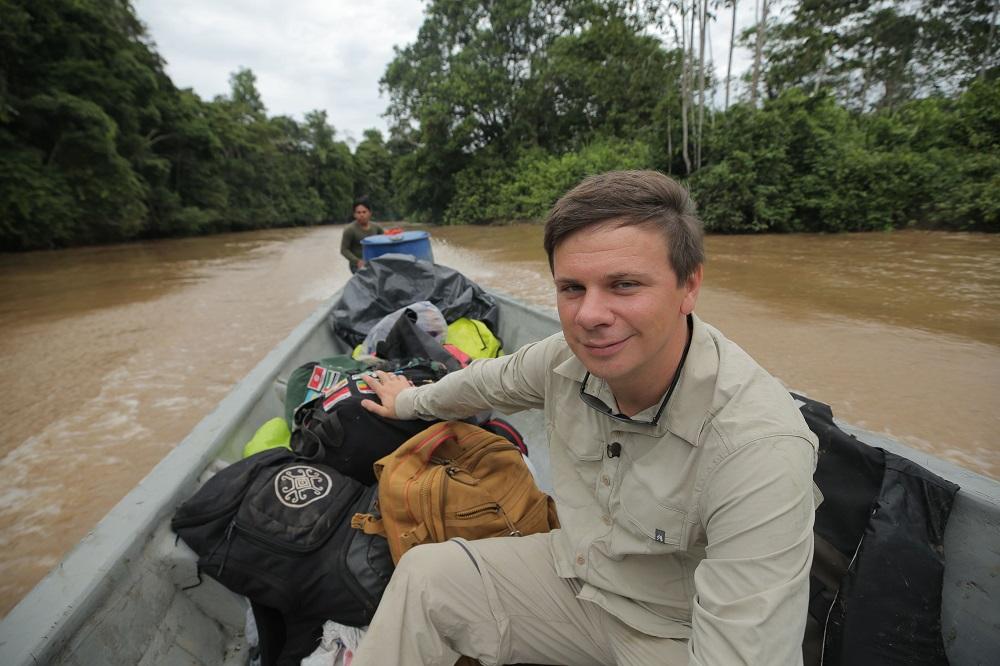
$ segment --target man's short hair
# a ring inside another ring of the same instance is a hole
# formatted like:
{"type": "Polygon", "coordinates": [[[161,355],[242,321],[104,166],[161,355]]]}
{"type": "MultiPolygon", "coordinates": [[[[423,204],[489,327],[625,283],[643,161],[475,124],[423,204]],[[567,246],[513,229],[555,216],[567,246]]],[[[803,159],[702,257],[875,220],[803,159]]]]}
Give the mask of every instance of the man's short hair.
{"type": "Polygon", "coordinates": [[[362,205],[370,211],[373,211],[370,201],[368,196],[362,196],[355,199],[352,205],[352,212],[358,205],[362,205]]]}
{"type": "Polygon", "coordinates": [[[705,261],[702,225],[696,214],[695,206],[686,188],[664,174],[646,169],[645,171],[616,171],[588,177],[560,198],[549,212],[545,225],[544,244],[551,270],[554,270],[553,259],[555,248],[570,235],[589,226],[612,222],[616,226],[646,225],[665,233],[671,266],[679,282],[684,283],[705,261]]]}

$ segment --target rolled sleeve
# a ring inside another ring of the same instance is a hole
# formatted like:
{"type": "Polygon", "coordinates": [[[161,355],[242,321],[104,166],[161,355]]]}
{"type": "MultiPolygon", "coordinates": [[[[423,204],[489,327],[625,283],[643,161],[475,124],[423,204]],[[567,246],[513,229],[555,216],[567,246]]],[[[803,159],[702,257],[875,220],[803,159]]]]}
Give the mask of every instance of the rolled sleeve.
{"type": "Polygon", "coordinates": [[[809,575],[813,552],[814,501],[812,479],[815,462],[814,449],[809,440],[794,436],[774,436],[745,445],[727,457],[711,474],[699,505],[706,524],[706,556],[694,573],[695,593],[692,608],[692,636],[689,647],[691,665],[740,664],[781,665],[802,663],[801,645],[807,614],[809,575]]]}

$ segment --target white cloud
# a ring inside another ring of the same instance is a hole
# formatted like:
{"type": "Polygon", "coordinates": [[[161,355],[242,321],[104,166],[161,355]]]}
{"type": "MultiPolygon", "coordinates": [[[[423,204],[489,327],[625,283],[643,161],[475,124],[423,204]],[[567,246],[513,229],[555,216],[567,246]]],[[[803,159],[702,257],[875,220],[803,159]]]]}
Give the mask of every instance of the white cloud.
{"type": "Polygon", "coordinates": [[[364,129],[375,127],[386,133],[386,122],[382,116],[388,101],[379,94],[378,83],[393,55],[393,46],[413,42],[422,21],[423,5],[415,0],[369,0],[364,3],[324,0],[135,0],[134,6],[166,64],[167,73],[178,87],[191,87],[206,100],[229,92],[229,76],[240,67],[248,67],[255,73],[262,98],[270,115],[285,114],[301,119],[309,110],[325,109],[339,136],[360,139],[364,129]]]}
{"type": "MultiPolygon", "coordinates": [[[[423,18],[423,3],[418,0],[368,0],[362,3],[346,0],[133,0],[138,17],[145,23],[160,55],[165,59],[167,73],[178,87],[190,87],[206,100],[229,92],[229,76],[240,67],[248,67],[254,71],[264,103],[270,115],[287,114],[300,120],[309,110],[325,109],[340,138],[360,139],[365,129],[375,127],[387,133],[386,121],[382,116],[389,100],[379,93],[378,82],[393,57],[393,46],[402,47],[414,41],[423,18]]],[[[730,11],[720,7],[710,38],[718,80],[724,80],[729,41],[730,11]]],[[[738,29],[753,22],[755,0],[739,0],[738,29]]],[[[734,52],[733,80],[748,67],[753,54],[743,49],[734,52]]],[[[722,104],[721,85],[716,104],[722,104]]]]}

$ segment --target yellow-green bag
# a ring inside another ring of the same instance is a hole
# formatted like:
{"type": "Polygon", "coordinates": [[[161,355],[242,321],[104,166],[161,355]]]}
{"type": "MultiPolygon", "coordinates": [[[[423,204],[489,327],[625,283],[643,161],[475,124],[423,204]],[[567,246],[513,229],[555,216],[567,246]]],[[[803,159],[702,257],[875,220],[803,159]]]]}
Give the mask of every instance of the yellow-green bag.
{"type": "Polygon", "coordinates": [[[287,423],[284,418],[276,417],[264,423],[256,432],[250,441],[245,444],[243,450],[243,459],[258,453],[273,448],[281,447],[291,449],[290,442],[291,434],[287,423]]]}
{"type": "Polygon", "coordinates": [[[473,358],[493,358],[503,355],[502,344],[501,340],[493,334],[485,323],[479,320],[463,317],[458,319],[448,326],[445,344],[452,344],[473,358]]]}

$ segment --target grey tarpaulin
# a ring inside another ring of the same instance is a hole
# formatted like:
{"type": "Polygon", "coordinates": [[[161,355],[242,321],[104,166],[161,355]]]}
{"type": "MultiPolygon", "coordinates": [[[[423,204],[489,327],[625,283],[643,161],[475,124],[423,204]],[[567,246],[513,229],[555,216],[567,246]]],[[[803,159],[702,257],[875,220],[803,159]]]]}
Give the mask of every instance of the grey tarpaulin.
{"type": "Polygon", "coordinates": [[[382,317],[416,301],[429,300],[440,310],[449,324],[462,317],[481,320],[494,332],[498,331],[499,309],[494,299],[472,281],[453,269],[399,254],[389,254],[371,260],[348,281],[340,298],[331,310],[329,323],[334,332],[353,345],[361,343],[369,331],[382,317]]]}

